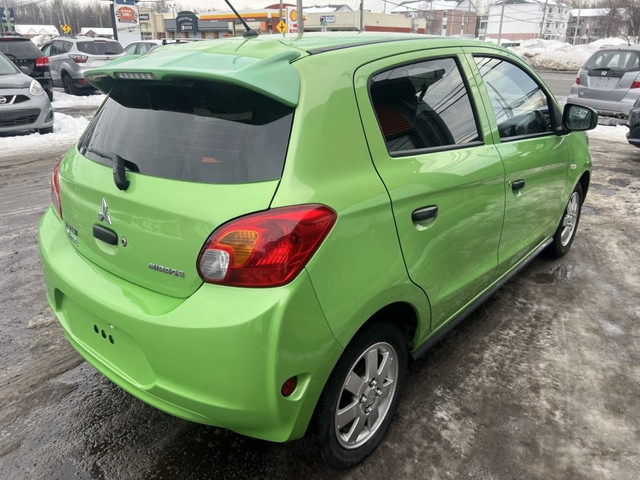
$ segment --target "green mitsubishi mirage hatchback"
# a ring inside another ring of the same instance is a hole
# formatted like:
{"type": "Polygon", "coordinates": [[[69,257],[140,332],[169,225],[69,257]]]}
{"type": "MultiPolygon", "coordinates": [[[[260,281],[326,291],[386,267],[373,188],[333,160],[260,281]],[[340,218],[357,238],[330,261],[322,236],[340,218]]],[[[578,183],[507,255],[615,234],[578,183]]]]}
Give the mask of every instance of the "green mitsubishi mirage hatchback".
{"type": "Polygon", "coordinates": [[[378,447],[398,406],[408,362],[425,351],[540,252],[563,256],[574,241],[582,203],[589,187],[591,164],[585,130],[595,127],[597,116],[589,107],[568,104],[563,111],[541,79],[521,59],[501,47],[456,38],[366,33],[309,36],[299,39],[268,36],[199,42],[178,49],[160,48],[144,56],[128,56],[86,73],[87,80],[108,96],[80,139],[52,171],[52,204],[40,222],[39,242],[48,300],[72,346],[104,375],[134,396],[172,415],[278,443],[302,437],[330,468],[349,468],[378,447]]]}

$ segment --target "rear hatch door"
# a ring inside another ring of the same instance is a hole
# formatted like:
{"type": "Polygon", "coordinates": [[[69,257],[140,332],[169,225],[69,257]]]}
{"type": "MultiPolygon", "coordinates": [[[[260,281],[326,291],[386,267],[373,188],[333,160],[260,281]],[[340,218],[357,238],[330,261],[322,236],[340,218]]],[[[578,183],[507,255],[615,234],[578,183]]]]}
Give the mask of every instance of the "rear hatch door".
{"type": "Polygon", "coordinates": [[[293,116],[293,108],[240,87],[217,82],[123,80],[118,82],[80,140],[77,149],[69,153],[60,169],[63,218],[71,242],[83,256],[98,266],[122,278],[155,291],[178,297],[190,296],[201,284],[196,267],[199,252],[212,231],[222,224],[241,215],[269,208],[282,172],[293,116]],[[126,189],[114,173],[114,163],[126,167],[126,189]]]}
{"type": "Polygon", "coordinates": [[[581,73],[582,97],[608,101],[621,101],[625,96],[640,73],[640,59],[638,52],[625,50],[603,50],[595,53],[587,62],[581,73]]]}

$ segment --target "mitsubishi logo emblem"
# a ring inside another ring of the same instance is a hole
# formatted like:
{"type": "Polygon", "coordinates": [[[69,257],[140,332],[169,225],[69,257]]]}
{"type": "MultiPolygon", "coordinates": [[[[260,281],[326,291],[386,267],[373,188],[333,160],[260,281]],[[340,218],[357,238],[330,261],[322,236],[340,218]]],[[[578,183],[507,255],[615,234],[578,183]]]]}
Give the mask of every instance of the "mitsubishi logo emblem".
{"type": "Polygon", "coordinates": [[[97,217],[99,221],[103,221],[109,224],[110,225],[112,224],[111,219],[108,213],[108,205],[105,198],[102,198],[102,207],[100,212],[99,212],[97,217]]]}

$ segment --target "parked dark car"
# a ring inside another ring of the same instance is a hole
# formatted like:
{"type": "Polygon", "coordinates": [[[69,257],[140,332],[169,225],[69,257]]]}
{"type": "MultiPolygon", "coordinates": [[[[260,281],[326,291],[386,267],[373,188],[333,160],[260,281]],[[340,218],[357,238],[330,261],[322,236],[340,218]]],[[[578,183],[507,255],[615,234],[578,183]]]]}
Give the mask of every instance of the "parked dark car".
{"type": "Polygon", "coordinates": [[[53,98],[53,84],[50,71],[49,58],[43,54],[33,42],[29,38],[11,35],[0,37],[0,53],[2,53],[14,63],[18,68],[25,67],[29,70],[29,75],[40,83],[51,101],[53,98]]]}
{"type": "Polygon", "coordinates": [[[628,123],[629,131],[627,134],[627,139],[630,144],[636,147],[640,147],[640,99],[634,105],[630,111],[628,119],[628,123]]]}

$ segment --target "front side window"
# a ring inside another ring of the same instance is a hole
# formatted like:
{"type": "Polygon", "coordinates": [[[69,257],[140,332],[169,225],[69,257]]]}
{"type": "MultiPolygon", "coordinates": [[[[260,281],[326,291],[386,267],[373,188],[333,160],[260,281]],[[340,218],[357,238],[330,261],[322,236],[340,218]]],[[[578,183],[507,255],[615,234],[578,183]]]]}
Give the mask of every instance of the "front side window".
{"type": "Polygon", "coordinates": [[[519,67],[501,58],[489,57],[476,57],[475,60],[491,101],[501,139],[525,136],[538,135],[553,132],[549,113],[549,100],[544,92],[531,76],[519,67]]]}
{"type": "Polygon", "coordinates": [[[370,91],[375,113],[390,154],[426,149],[463,145],[479,141],[477,125],[467,90],[455,60],[451,58],[442,58],[398,67],[375,75],[372,80],[370,91]]]}

